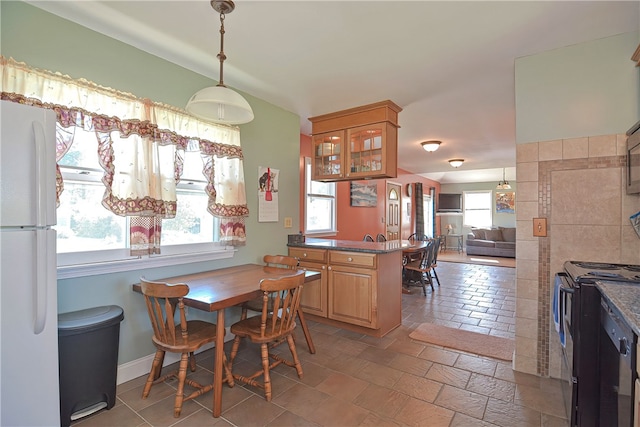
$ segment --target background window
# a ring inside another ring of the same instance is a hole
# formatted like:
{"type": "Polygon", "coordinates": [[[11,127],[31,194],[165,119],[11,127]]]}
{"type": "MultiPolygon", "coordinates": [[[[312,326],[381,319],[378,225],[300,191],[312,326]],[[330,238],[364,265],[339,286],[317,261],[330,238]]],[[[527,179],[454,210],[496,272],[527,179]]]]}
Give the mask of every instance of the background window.
{"type": "Polygon", "coordinates": [[[336,232],[336,183],[326,183],[312,180],[311,159],[305,157],[305,234],[322,233],[332,233],[336,232]]]}
{"type": "Polygon", "coordinates": [[[483,191],[463,192],[463,222],[465,227],[491,228],[492,224],[492,190],[487,191],[483,191]]]}

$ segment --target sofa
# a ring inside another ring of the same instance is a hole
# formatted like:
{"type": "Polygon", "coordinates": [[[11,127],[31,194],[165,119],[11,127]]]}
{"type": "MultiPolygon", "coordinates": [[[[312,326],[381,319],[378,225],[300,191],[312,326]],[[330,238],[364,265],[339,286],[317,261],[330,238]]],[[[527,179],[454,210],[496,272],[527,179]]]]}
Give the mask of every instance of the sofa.
{"type": "Polygon", "coordinates": [[[467,255],[492,256],[516,258],[516,231],[515,227],[498,227],[496,228],[472,228],[471,232],[467,234],[466,249],[467,255]]]}

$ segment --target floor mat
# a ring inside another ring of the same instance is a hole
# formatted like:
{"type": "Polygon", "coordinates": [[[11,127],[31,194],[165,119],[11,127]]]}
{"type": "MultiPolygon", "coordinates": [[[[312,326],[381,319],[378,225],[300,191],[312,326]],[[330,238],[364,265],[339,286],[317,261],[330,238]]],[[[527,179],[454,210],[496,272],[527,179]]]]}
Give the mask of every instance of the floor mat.
{"type": "Polygon", "coordinates": [[[508,361],[512,360],[515,344],[515,340],[458,329],[448,327],[430,323],[424,323],[419,326],[409,335],[412,339],[467,352],[508,361]]]}

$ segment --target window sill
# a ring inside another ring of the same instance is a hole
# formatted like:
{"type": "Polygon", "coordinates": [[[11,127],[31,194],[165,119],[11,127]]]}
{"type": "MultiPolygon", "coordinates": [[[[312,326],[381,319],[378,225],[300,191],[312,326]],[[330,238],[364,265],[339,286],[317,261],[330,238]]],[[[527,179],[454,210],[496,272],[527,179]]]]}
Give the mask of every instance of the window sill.
{"type": "Polygon", "coordinates": [[[111,261],[60,266],[57,269],[57,279],[63,279],[76,278],[97,275],[139,270],[144,269],[177,265],[199,262],[225,259],[232,258],[236,250],[231,247],[219,250],[203,252],[177,254],[175,255],[158,256],[111,261]]]}

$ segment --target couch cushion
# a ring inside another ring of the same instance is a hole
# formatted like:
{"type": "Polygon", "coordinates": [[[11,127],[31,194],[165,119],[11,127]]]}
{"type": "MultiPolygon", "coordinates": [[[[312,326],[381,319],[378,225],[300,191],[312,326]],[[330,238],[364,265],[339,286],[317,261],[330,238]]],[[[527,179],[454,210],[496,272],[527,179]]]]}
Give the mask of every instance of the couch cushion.
{"type": "Polygon", "coordinates": [[[487,240],[498,241],[502,241],[504,240],[500,229],[493,229],[489,230],[485,230],[485,239],[487,240]]]}
{"type": "Polygon", "coordinates": [[[485,239],[485,230],[483,229],[471,229],[471,231],[476,239],[485,239]]]}
{"type": "Polygon", "coordinates": [[[495,242],[493,241],[478,239],[474,239],[470,240],[467,240],[467,246],[484,247],[488,247],[492,248],[495,247],[495,242]]]}
{"type": "Polygon", "coordinates": [[[496,248],[507,249],[515,249],[516,242],[507,242],[501,241],[497,241],[495,242],[495,246],[496,248]]]}
{"type": "Polygon", "coordinates": [[[515,242],[516,240],[516,228],[512,227],[500,227],[500,229],[502,233],[503,240],[506,242],[515,242]]]}

